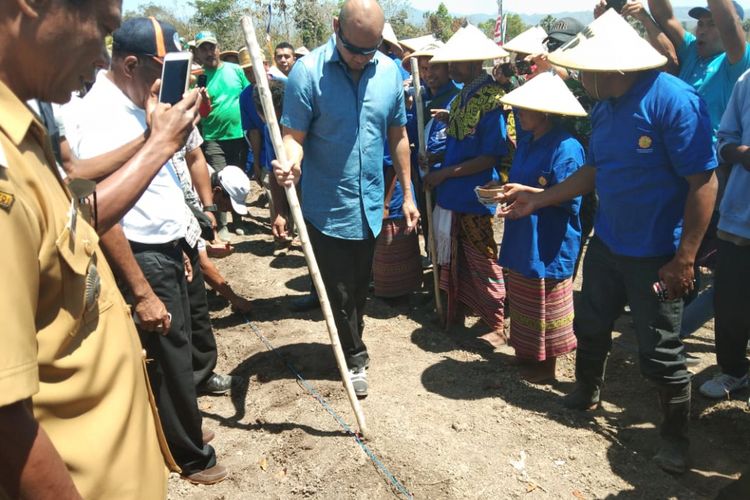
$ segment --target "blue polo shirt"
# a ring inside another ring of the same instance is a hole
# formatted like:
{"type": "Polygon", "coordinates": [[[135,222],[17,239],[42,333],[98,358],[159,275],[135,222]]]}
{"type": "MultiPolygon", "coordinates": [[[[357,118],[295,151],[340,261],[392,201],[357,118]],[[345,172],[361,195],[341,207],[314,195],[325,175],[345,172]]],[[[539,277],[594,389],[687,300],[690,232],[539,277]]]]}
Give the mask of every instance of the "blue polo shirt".
{"type": "MultiPolygon", "coordinates": [[[[497,107],[483,114],[473,131],[460,140],[450,135],[447,136],[445,155],[442,168],[450,167],[479,156],[492,156],[501,157],[507,154],[506,132],[505,119],[501,108],[497,107]]],[[[473,188],[483,185],[492,180],[498,180],[496,169],[500,164],[499,159],[495,167],[467,176],[448,178],[437,186],[437,204],[444,209],[467,214],[492,215],[495,213],[490,208],[482,204],[477,199],[473,188]]]]}
{"type": "MultiPolygon", "coordinates": [[[[429,111],[433,109],[449,109],[453,100],[460,91],[459,87],[452,81],[441,87],[434,96],[429,89],[426,89],[425,96],[427,110],[425,114],[426,125],[429,125],[425,133],[426,141],[426,152],[436,154],[445,152],[447,137],[447,123],[437,120],[431,120],[429,111]]],[[[443,163],[439,162],[433,166],[434,170],[439,169],[443,163]]]]}
{"type": "Polygon", "coordinates": [[[341,239],[360,240],[378,236],[382,226],[384,191],[383,164],[384,141],[389,127],[398,127],[406,124],[402,78],[397,66],[391,59],[379,52],[365,67],[356,85],[335,46],[335,34],[328,42],[298,61],[290,73],[286,88],[281,124],[289,128],[307,133],[304,143],[304,169],[306,174],[302,176],[303,214],[306,220],[324,234],[341,239]]]}
{"type": "MultiPolygon", "coordinates": [[[[516,220],[506,219],[499,260],[500,265],[530,278],[566,279],[572,276],[580,245],[581,231],[579,217],[581,197],[577,197],[561,205],[546,207],[526,217],[516,220]]],[[[577,171],[585,163],[585,153],[581,144],[567,132],[560,128],[555,128],[535,141],[529,133],[519,139],[508,181],[538,188],[548,188],[558,184],[577,171]]]]}
{"type": "Polygon", "coordinates": [[[699,58],[697,50],[697,40],[695,35],[686,31],[683,42],[677,49],[677,55],[680,62],[680,69],[679,78],[692,86],[705,101],[710,115],[712,129],[715,136],[735,84],[738,79],[750,66],[750,44],[746,44],[744,58],[732,65],[727,58],[725,51],[706,59],[699,58]]]}
{"type": "Polygon", "coordinates": [[[713,170],[717,167],[710,122],[705,103],[691,86],[664,72],[650,71],[644,73],[626,94],[617,99],[598,102],[591,114],[592,132],[587,163],[596,167],[596,189],[600,199],[594,227],[597,235],[614,254],[636,257],[651,257],[672,255],[676,250],[681,236],[688,184],[684,177],[713,170]]]}

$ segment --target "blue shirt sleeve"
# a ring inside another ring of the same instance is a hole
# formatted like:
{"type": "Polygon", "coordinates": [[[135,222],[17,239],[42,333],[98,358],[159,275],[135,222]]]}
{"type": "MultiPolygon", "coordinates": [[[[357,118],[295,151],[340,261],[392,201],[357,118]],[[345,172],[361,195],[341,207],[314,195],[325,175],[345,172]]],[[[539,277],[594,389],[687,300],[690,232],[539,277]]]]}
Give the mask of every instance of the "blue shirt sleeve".
{"type": "Polygon", "coordinates": [[[245,88],[240,95],[240,111],[242,126],[242,130],[247,131],[262,128],[264,124],[259,115],[256,108],[255,103],[252,97],[253,89],[252,85],[245,88]]]}
{"type": "Polygon", "coordinates": [[[501,109],[497,108],[483,115],[476,129],[480,131],[478,156],[505,156],[508,152],[506,128],[504,116],[501,109]]]}
{"type": "Polygon", "coordinates": [[[396,79],[396,93],[394,106],[392,110],[391,116],[388,122],[388,126],[391,127],[405,126],[407,122],[406,109],[405,110],[404,88],[400,80],[401,79],[396,79]]]}
{"type": "Polygon", "coordinates": [[[676,173],[683,177],[715,169],[717,164],[713,142],[711,121],[704,101],[695,94],[684,94],[666,103],[661,125],[662,136],[672,165],[676,173]]]}
{"type": "Polygon", "coordinates": [[[285,127],[300,131],[307,131],[313,119],[313,105],[312,85],[308,71],[304,64],[295,64],[290,74],[286,85],[283,106],[283,112],[281,122],[285,127]]]}

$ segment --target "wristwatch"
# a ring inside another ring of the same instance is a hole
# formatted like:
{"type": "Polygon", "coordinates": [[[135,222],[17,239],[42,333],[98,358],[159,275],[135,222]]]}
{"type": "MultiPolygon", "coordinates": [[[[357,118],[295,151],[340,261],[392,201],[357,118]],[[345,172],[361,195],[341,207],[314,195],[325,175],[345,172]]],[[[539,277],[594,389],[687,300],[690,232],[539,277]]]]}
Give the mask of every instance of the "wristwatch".
{"type": "Polygon", "coordinates": [[[217,206],[214,204],[210,205],[207,205],[203,207],[203,211],[206,212],[217,212],[218,210],[217,206]]]}

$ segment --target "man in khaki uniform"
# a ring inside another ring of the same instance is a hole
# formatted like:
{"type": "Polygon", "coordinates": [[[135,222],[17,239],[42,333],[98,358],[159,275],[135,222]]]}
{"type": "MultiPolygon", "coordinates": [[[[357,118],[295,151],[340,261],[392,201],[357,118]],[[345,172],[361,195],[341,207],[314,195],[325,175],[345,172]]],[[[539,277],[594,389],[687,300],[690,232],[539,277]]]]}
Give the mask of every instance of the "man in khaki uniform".
{"type": "MultiPolygon", "coordinates": [[[[0,1],[0,229],[4,241],[0,248],[0,312],[3,333],[0,370],[0,497],[142,499],[166,497],[167,464],[176,469],[164,442],[145,379],[144,357],[128,308],[117,289],[112,273],[99,248],[98,236],[59,177],[46,133],[38,118],[22,102],[31,98],[63,102],[83,79],[92,79],[95,67],[105,64],[103,38],[120,24],[121,0],[44,0],[32,3],[25,0],[0,1]]],[[[179,148],[193,125],[200,99],[194,94],[169,110],[160,107],[153,114],[151,135],[146,144],[120,172],[97,187],[99,232],[105,232],[138,198],[160,166],[179,148]]]]}

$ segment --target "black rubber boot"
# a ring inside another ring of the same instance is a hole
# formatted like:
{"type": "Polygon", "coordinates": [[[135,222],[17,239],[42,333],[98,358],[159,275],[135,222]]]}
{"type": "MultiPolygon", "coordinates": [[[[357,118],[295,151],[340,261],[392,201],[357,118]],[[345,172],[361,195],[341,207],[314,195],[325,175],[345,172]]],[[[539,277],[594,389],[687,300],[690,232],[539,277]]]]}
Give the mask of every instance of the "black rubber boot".
{"type": "Polygon", "coordinates": [[[563,398],[563,405],[567,408],[582,411],[590,411],[599,407],[600,403],[600,394],[603,384],[606,365],[606,360],[600,361],[587,360],[578,356],[576,359],[576,385],[573,391],[563,398]]]}
{"type": "Polygon", "coordinates": [[[664,471],[675,474],[681,474],[687,471],[689,464],[689,449],[688,426],[690,413],[691,391],[691,385],[689,383],[682,386],[662,386],[658,388],[659,401],[663,416],[663,421],[660,429],[661,441],[660,449],[653,459],[664,471]]]}

